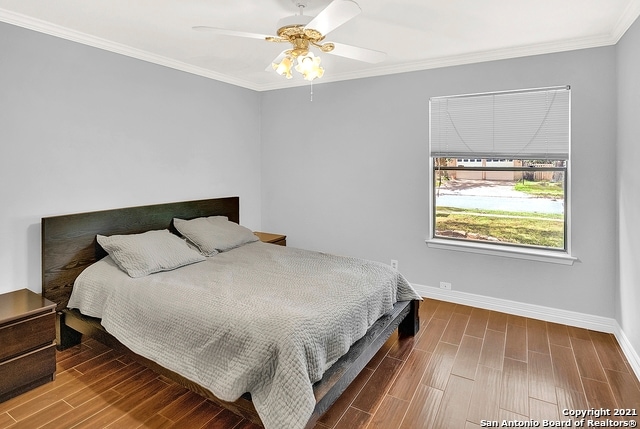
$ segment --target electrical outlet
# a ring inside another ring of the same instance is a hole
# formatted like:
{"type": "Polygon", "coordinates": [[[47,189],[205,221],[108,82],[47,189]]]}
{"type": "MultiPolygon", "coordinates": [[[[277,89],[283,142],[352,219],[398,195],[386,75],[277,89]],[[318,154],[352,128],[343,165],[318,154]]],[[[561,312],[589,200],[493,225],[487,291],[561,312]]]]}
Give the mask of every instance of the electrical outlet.
{"type": "Polygon", "coordinates": [[[390,264],[391,266],[394,270],[398,270],[398,261],[396,260],[391,260],[391,264],[390,264]]]}
{"type": "Polygon", "coordinates": [[[451,283],[442,281],[440,283],[440,287],[441,289],[450,290],[452,289],[452,287],[451,283]]]}

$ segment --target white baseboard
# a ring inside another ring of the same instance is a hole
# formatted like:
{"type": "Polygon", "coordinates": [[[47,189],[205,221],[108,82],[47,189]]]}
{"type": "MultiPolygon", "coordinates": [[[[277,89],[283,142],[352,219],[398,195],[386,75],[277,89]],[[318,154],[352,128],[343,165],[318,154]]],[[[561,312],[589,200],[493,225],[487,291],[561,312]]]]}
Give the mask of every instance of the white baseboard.
{"type": "Polygon", "coordinates": [[[640,357],[637,351],[635,350],[622,329],[618,325],[616,331],[614,334],[618,342],[630,365],[638,378],[640,379],[640,357]]]}
{"type": "Polygon", "coordinates": [[[621,348],[637,377],[640,378],[640,355],[633,347],[615,319],[548,307],[473,294],[458,291],[448,290],[428,286],[413,284],[414,290],[424,297],[466,305],[526,317],[588,329],[596,331],[614,334],[621,348]]]}

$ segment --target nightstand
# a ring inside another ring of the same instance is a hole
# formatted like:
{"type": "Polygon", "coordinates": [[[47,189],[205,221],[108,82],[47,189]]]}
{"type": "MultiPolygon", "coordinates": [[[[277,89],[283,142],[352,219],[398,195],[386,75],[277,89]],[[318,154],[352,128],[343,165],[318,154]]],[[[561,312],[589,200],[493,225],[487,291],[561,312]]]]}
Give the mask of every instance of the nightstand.
{"type": "Polygon", "coordinates": [[[56,304],[27,289],[0,294],[0,358],[0,403],[45,383],[54,380],[56,367],[55,328],[56,316],[55,312],[56,304]]]}
{"type": "Polygon", "coordinates": [[[262,232],[254,232],[255,235],[259,237],[260,241],[267,243],[270,243],[283,246],[286,246],[286,235],[277,234],[262,232]]]}

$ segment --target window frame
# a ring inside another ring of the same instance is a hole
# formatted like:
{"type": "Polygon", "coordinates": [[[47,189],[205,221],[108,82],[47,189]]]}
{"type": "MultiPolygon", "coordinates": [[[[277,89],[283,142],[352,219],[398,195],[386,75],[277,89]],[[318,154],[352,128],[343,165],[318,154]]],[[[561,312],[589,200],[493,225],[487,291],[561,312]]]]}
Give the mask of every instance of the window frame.
{"type": "MultiPolygon", "coordinates": [[[[571,265],[578,259],[571,254],[571,155],[571,131],[569,123],[569,139],[568,156],[565,162],[565,167],[546,168],[516,167],[449,167],[443,169],[447,170],[486,171],[511,171],[560,170],[564,171],[564,249],[539,246],[519,245],[515,243],[495,243],[445,237],[435,236],[436,220],[436,177],[438,169],[443,170],[440,166],[436,165],[436,159],[444,157],[432,155],[431,122],[431,102],[429,116],[430,121],[429,142],[429,164],[430,172],[428,176],[429,186],[429,234],[425,241],[429,248],[457,251],[553,263],[571,265]]],[[[449,158],[464,159],[470,159],[472,156],[452,156],[449,158]]],[[[571,114],[571,105],[569,101],[569,119],[571,114]]],[[[509,91],[485,94],[502,94],[509,91]]],[[[518,90],[512,92],[519,92],[527,90],[518,90]]]]}

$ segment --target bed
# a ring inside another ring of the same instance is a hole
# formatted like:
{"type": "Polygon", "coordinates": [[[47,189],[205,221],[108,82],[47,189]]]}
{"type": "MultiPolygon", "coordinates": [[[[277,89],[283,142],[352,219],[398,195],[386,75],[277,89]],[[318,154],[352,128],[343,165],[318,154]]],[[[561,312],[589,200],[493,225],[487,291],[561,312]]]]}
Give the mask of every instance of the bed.
{"type": "MultiPolygon", "coordinates": [[[[252,398],[247,392],[232,402],[212,393],[217,387],[209,385],[193,374],[172,368],[171,364],[152,354],[140,353],[120,331],[128,324],[135,330],[136,308],[126,308],[129,297],[114,299],[108,314],[121,307],[132,314],[130,323],[123,318],[108,318],[92,317],[68,306],[76,279],[89,267],[95,268],[109,259],[105,250],[97,243],[96,236],[139,234],[149,231],[168,229],[178,237],[173,218],[188,220],[222,215],[235,224],[239,223],[239,197],[220,198],[162,204],[42,218],[42,249],[43,295],[57,304],[57,342],[60,349],[79,344],[82,335],[91,336],[116,349],[128,352],[147,366],[240,415],[256,423],[272,427],[285,427],[279,415],[274,415],[260,402],[260,412],[256,411],[260,391],[252,398]],[[103,325],[109,325],[110,334],[103,325]],[[119,340],[112,334],[116,330],[119,340]]],[[[310,385],[313,404],[290,427],[313,427],[318,419],[342,393],[397,328],[400,336],[414,336],[419,328],[418,310],[419,296],[414,299],[394,302],[382,316],[371,321],[363,336],[353,343],[344,354],[321,365],[318,371],[321,377],[310,385]]],[[[207,264],[221,263],[227,257],[235,261],[250,260],[256,255],[265,255],[267,267],[275,260],[288,257],[320,258],[320,262],[312,261],[311,265],[319,264],[333,256],[287,248],[253,241],[241,247],[186,267],[185,272],[199,270],[207,264]]],[[[246,310],[245,297],[233,306],[225,305],[229,319],[246,310]]],[[[163,275],[176,277],[182,268],[163,275]]],[[[162,356],[175,352],[161,349],[162,356]]],[[[300,319],[303,326],[310,319],[300,319]]],[[[289,310],[289,306],[282,306],[281,311],[289,310]]],[[[244,269],[232,275],[239,277],[244,269]]],[[[278,302],[274,302],[272,308],[277,309],[278,302]]],[[[262,262],[248,264],[262,266],[262,262]]],[[[127,283],[133,279],[122,279],[127,283]]],[[[281,296],[278,301],[286,302],[281,296]]]]}

